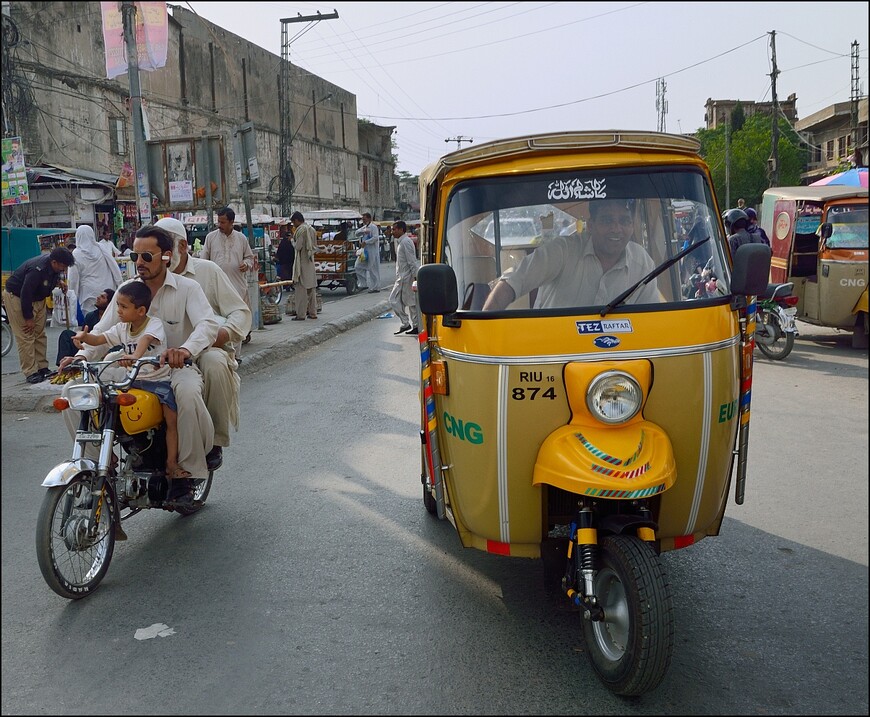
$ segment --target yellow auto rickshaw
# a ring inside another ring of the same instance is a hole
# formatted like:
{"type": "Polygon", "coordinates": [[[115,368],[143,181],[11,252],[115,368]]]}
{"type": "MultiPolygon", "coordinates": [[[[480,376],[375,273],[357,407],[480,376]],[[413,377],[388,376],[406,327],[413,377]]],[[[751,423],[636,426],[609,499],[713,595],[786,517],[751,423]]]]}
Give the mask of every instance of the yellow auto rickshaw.
{"type": "Polygon", "coordinates": [[[423,502],[428,512],[453,524],[463,545],[504,556],[544,559],[544,575],[552,575],[579,610],[592,667],[609,689],[620,695],[639,695],[656,687],[665,675],[675,643],[671,588],[658,555],[719,534],[733,475],[736,502],[743,502],[749,427],[755,299],[767,286],[771,249],[751,243],[730,256],[709,172],[695,139],[655,132],[603,131],[534,135],[479,144],[447,154],[421,173],[422,263],[416,281],[421,315],[421,417],[423,502]],[[701,290],[685,278],[699,271],[709,276],[701,290]],[[691,242],[685,236],[687,216],[693,218],[691,242]]]}
{"type": "Polygon", "coordinates": [[[792,282],[798,300],[796,318],[811,324],[852,331],[852,347],[867,349],[870,330],[868,313],[868,189],[859,187],[825,185],[814,186],[774,187],[765,191],[762,200],[761,223],[771,241],[773,256],[771,263],[771,281],[778,283],[792,282]]]}

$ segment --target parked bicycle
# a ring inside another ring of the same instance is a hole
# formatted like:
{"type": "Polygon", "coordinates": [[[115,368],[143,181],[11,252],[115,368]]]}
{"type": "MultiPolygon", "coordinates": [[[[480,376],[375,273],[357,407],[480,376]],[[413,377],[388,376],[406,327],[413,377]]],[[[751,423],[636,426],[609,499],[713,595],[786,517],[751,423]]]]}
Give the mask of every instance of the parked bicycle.
{"type": "Polygon", "coordinates": [[[0,355],[5,356],[10,352],[14,344],[14,338],[7,316],[5,309],[5,305],[2,308],[2,353],[0,355]]]}

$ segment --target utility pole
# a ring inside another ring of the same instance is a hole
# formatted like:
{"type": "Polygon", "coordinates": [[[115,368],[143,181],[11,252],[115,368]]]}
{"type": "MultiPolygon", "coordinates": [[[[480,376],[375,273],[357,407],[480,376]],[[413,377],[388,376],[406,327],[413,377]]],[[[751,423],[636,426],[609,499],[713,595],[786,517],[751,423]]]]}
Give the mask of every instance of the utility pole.
{"type": "Polygon", "coordinates": [[[127,54],[131,109],[134,139],[134,163],[137,193],[137,202],[141,223],[151,224],[151,196],[144,130],[136,37],[136,4],[129,0],[123,0],[122,6],[123,30],[127,54]]]}
{"type": "Polygon", "coordinates": [[[473,143],[473,138],[469,138],[462,136],[457,136],[453,138],[449,138],[445,139],[445,143],[452,142],[457,142],[457,150],[462,148],[461,147],[462,142],[473,143]]]}
{"type": "Polygon", "coordinates": [[[725,149],[725,188],[726,192],[725,203],[726,208],[731,208],[730,195],[730,176],[731,154],[730,148],[731,130],[730,113],[728,113],[726,120],[725,149]]]}
{"type": "Polygon", "coordinates": [[[664,78],[658,78],[656,85],[656,108],[658,115],[657,131],[662,132],[666,132],[666,121],[665,117],[667,113],[667,102],[665,98],[666,94],[666,83],[664,78]]]}
{"type": "MultiPolygon", "coordinates": [[[[861,161],[859,147],[860,146],[858,109],[860,94],[859,71],[859,44],[856,40],[851,45],[851,87],[850,124],[852,144],[852,154],[855,159],[854,166],[861,166],[861,161]]],[[[866,166],[866,157],[864,161],[866,166]]]]}
{"type": "Polygon", "coordinates": [[[279,191],[282,216],[287,217],[291,214],[292,195],[294,179],[292,169],[292,128],[290,108],[290,63],[289,46],[291,41],[289,37],[289,27],[290,23],[309,22],[315,22],[328,19],[338,19],[337,10],[329,15],[324,15],[319,12],[315,15],[303,16],[299,15],[295,18],[281,18],[281,60],[279,80],[280,149],[279,168],[279,191]]]}
{"type": "Polygon", "coordinates": [[[772,149],[771,156],[769,160],[769,186],[774,187],[779,185],[779,157],[778,153],[779,131],[779,117],[780,111],[777,96],[776,82],[779,72],[777,68],[776,57],[775,38],[776,32],[771,30],[771,51],[772,71],[770,74],[771,80],[773,116],[772,123],[772,149]]]}

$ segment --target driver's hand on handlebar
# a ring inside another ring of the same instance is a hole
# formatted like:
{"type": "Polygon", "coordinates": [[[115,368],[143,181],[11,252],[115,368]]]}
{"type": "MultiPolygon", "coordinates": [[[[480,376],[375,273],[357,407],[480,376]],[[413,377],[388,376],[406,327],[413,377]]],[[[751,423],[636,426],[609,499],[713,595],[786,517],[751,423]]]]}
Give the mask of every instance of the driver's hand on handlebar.
{"type": "Polygon", "coordinates": [[[185,362],[192,359],[192,354],[187,348],[170,348],[163,352],[160,357],[160,365],[162,366],[167,364],[172,368],[180,368],[184,366],[185,362]]]}

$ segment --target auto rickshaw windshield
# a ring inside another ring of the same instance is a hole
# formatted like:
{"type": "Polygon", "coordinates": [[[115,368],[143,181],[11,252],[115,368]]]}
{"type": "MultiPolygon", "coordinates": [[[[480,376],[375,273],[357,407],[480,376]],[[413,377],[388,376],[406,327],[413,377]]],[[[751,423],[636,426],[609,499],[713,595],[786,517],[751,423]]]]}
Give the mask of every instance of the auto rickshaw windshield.
{"type": "Polygon", "coordinates": [[[832,234],[827,240],[826,244],[829,249],[868,249],[868,206],[851,205],[833,205],[828,212],[828,220],[832,225],[832,234]]]}
{"type": "Polygon", "coordinates": [[[642,171],[625,169],[537,173],[529,175],[468,180],[455,186],[448,200],[446,231],[440,260],[454,267],[462,311],[501,309],[524,310],[601,307],[683,249],[697,246],[652,281],[640,285],[626,300],[627,307],[655,304],[680,304],[720,298],[729,295],[726,255],[712,196],[702,172],[645,167],[642,171]],[[511,286],[510,301],[495,305],[486,299],[500,280],[511,286]]]}

